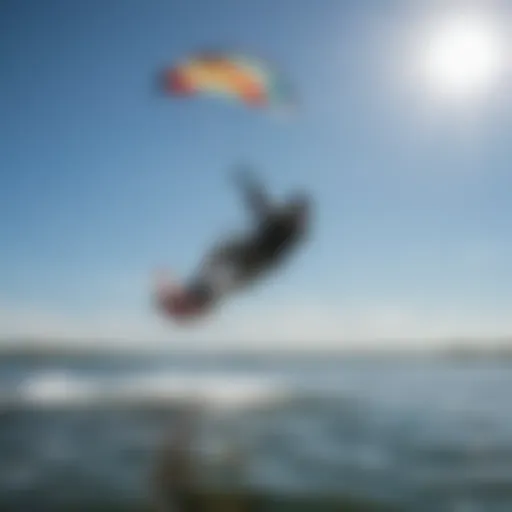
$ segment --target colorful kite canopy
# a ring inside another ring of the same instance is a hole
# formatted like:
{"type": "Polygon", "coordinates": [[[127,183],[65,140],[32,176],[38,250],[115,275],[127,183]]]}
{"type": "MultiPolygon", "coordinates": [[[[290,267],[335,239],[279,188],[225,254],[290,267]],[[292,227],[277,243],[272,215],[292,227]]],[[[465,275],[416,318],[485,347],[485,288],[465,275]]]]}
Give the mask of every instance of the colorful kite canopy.
{"type": "Polygon", "coordinates": [[[292,100],[291,93],[282,76],[263,62],[245,56],[216,53],[211,53],[194,56],[173,68],[165,70],[164,77],[164,87],[168,93],[179,96],[210,95],[224,97],[228,99],[241,102],[253,107],[272,107],[289,106],[292,100]]]}

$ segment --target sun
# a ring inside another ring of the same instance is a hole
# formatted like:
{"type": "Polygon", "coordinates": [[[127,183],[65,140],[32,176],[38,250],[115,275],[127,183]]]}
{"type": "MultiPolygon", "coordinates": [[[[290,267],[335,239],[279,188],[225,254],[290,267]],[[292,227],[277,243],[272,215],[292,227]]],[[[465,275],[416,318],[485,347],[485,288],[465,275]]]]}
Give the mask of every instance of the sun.
{"type": "Polygon", "coordinates": [[[421,68],[422,80],[431,93],[456,100],[464,100],[480,97],[486,94],[498,83],[500,74],[504,67],[504,46],[500,31],[492,22],[479,15],[466,15],[450,16],[441,23],[437,23],[431,27],[420,46],[422,54],[419,59],[421,68]]]}

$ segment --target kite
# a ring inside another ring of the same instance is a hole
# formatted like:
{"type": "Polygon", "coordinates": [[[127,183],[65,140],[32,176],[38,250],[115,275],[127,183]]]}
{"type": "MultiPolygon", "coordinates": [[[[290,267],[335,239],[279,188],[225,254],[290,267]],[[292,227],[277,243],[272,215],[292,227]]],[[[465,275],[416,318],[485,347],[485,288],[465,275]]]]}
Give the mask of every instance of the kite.
{"type": "Polygon", "coordinates": [[[204,53],[189,58],[180,64],[164,71],[164,89],[168,94],[178,97],[211,96],[220,97],[242,103],[248,106],[258,108],[280,108],[284,106],[289,106],[293,103],[291,90],[283,76],[263,61],[242,55],[217,53],[204,53]]]}

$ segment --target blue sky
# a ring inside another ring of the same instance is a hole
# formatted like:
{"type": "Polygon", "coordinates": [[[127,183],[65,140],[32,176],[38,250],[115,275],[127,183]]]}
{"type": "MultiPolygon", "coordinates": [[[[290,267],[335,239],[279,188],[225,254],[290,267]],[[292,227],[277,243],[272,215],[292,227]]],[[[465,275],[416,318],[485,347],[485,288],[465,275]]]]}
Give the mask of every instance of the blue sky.
{"type": "MultiPolygon", "coordinates": [[[[265,0],[251,3],[234,0],[69,2],[3,1],[0,6],[2,79],[0,83],[0,337],[21,334],[161,339],[175,341],[219,343],[227,339],[258,343],[316,343],[319,338],[340,345],[355,339],[511,334],[512,237],[510,227],[512,177],[510,171],[511,96],[503,81],[483,106],[456,110],[424,96],[406,81],[410,38],[425,18],[443,14],[449,3],[366,0],[307,2],[265,0]],[[254,164],[276,196],[304,187],[316,197],[313,239],[278,279],[269,280],[234,301],[206,326],[185,332],[161,323],[149,305],[151,271],[162,264],[185,276],[192,271],[209,245],[224,233],[244,228],[243,205],[227,178],[230,166],[241,160],[254,164]],[[300,94],[301,108],[295,117],[284,120],[212,99],[174,100],[156,94],[155,73],[191,52],[211,45],[238,48],[270,58],[284,69],[300,94]]],[[[511,4],[489,2],[491,13],[501,19],[510,15],[511,4]]]]}

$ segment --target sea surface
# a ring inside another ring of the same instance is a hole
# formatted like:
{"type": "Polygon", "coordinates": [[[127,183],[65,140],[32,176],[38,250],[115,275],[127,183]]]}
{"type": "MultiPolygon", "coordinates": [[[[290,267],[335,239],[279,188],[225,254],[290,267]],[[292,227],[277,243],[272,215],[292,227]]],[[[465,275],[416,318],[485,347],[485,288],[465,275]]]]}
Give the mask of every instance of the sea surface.
{"type": "Polygon", "coordinates": [[[512,512],[512,361],[457,361],[435,357],[363,357],[331,355],[277,356],[270,355],[248,356],[191,354],[132,357],[101,355],[57,357],[5,357],[0,360],[0,498],[13,512],[26,511],[34,500],[91,499],[121,503],[148,500],[150,475],[161,444],[174,426],[184,405],[193,403],[201,406],[201,428],[193,447],[203,484],[271,492],[351,495],[403,506],[404,511],[512,512]]]}

